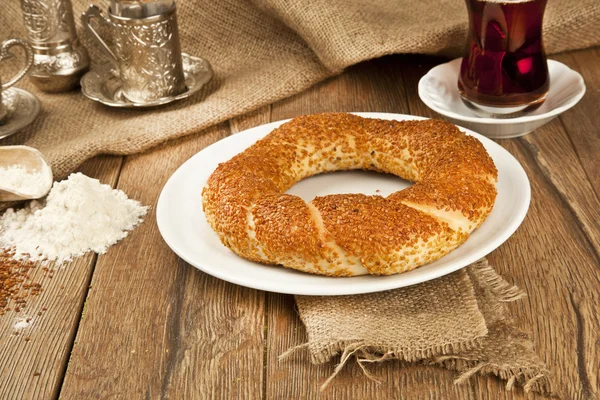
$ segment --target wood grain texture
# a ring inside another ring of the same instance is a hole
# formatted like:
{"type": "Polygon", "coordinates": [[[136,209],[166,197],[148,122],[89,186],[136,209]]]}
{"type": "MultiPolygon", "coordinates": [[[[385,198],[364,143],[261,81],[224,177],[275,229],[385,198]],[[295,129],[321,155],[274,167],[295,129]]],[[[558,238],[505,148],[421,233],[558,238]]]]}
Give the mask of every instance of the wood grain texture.
{"type": "Polygon", "coordinates": [[[152,152],[126,158],[118,186],[132,197],[152,206],[152,210],[141,225],[126,239],[99,258],[61,395],[62,399],[103,398],[261,398],[262,380],[264,295],[260,292],[229,284],[202,273],[179,259],[164,243],[158,231],[154,211],[159,193],[169,177],[187,159],[206,146],[230,134],[227,125],[220,125],[203,133],[169,143],[152,152]]]}
{"type": "Polygon", "coordinates": [[[559,55],[557,59],[583,74],[589,88],[586,95],[578,105],[544,127],[540,133],[524,136],[521,140],[526,142],[545,178],[549,180],[560,194],[561,199],[570,210],[585,233],[596,254],[596,258],[600,261],[600,198],[599,194],[600,146],[600,113],[598,113],[600,101],[600,73],[597,68],[591,70],[588,66],[600,64],[600,54],[597,49],[559,55]]]}
{"type": "Polygon", "coordinates": [[[561,115],[560,119],[574,147],[578,157],[595,192],[596,197],[600,197],[600,78],[598,67],[600,60],[600,48],[562,54],[552,57],[576,70],[582,75],[587,86],[587,91],[582,101],[575,107],[561,115]]]}
{"type": "MultiPolygon", "coordinates": [[[[30,274],[33,280],[42,284],[44,290],[39,296],[29,297],[26,308],[18,312],[11,311],[0,317],[0,399],[48,399],[57,397],[80,318],[82,308],[96,261],[96,255],[88,254],[63,267],[47,266],[54,271],[52,280],[46,276],[39,266],[30,274]],[[28,318],[32,318],[30,327],[18,331],[18,335],[14,335],[13,325],[15,318],[28,318]]],[[[84,173],[114,187],[117,181],[122,161],[121,157],[102,156],[92,159],[81,166],[79,170],[84,173]]]]}

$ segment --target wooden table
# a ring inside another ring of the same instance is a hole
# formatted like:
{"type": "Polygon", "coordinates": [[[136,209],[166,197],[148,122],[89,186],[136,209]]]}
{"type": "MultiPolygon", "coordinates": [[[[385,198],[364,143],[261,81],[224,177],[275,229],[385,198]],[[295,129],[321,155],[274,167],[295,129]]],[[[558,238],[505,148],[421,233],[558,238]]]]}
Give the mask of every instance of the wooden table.
{"type": "MultiPolygon", "coordinates": [[[[373,370],[385,383],[369,381],[354,364],[345,368],[326,391],[319,394],[318,387],[333,372],[333,363],[315,367],[303,359],[278,363],[277,357],[287,349],[308,340],[296,311],[292,296],[256,291],[220,281],[199,271],[179,259],[160,238],[153,210],[139,228],[103,256],[88,255],[55,272],[52,280],[37,274],[46,291],[30,300],[27,313],[35,316],[32,327],[12,336],[13,318],[20,314],[9,312],[0,319],[0,398],[5,399],[156,399],[160,398],[345,399],[405,398],[416,399],[507,399],[528,397],[520,389],[505,393],[503,383],[492,377],[474,377],[465,385],[453,386],[453,374],[443,369],[386,362],[373,370]]],[[[566,399],[592,399],[600,393],[600,48],[553,56],[583,74],[589,91],[577,106],[530,135],[516,139],[497,141],[522,163],[532,183],[532,204],[524,223],[508,241],[489,256],[490,261],[507,280],[523,288],[530,296],[509,306],[520,328],[531,333],[539,355],[549,364],[566,399]]],[[[188,158],[213,142],[256,125],[304,114],[328,111],[373,111],[435,116],[417,97],[418,79],[443,59],[419,56],[391,56],[358,65],[303,93],[219,125],[207,131],[166,144],[146,153],[127,157],[105,156],[93,159],[81,167],[82,172],[125,191],[131,197],[153,206],[168,177],[188,158]]]]}

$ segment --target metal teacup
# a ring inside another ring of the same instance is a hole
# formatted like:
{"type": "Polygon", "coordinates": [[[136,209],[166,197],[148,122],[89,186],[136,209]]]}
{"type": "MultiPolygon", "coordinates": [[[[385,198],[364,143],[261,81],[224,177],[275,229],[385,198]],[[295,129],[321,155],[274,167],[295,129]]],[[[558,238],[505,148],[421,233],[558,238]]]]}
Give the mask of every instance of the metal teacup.
{"type": "Polygon", "coordinates": [[[7,117],[8,111],[2,101],[2,92],[17,83],[21,79],[22,79],[31,67],[33,63],[33,51],[31,47],[27,42],[20,39],[8,39],[0,44],[0,62],[11,57],[10,48],[19,46],[23,48],[26,56],[25,61],[25,66],[11,79],[6,83],[2,84],[0,76],[0,124],[4,123],[7,117]]]}
{"type": "Polygon", "coordinates": [[[82,15],[82,22],[91,36],[95,38],[114,64],[119,74],[122,85],[122,93],[129,100],[138,103],[149,103],[159,99],[178,95],[186,90],[178,31],[175,5],[163,13],[143,18],[133,18],[116,15],[109,8],[108,19],[103,16],[99,8],[93,5],[82,15]],[[112,33],[112,48],[104,41],[100,35],[91,25],[92,19],[96,19],[112,33]]]}
{"type": "Polygon", "coordinates": [[[71,0],[20,0],[23,15],[23,19],[29,41],[34,51],[34,64],[29,75],[31,81],[41,90],[52,93],[68,91],[78,86],[81,77],[88,70],[90,62],[89,56],[86,50],[79,41],[77,36],[73,14],[71,0]]]}

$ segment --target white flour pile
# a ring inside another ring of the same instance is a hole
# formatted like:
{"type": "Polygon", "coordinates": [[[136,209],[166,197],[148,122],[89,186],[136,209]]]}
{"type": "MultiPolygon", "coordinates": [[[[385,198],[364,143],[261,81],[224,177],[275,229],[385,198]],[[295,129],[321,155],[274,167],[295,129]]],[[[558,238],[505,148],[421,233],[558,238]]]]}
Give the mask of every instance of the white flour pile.
{"type": "Polygon", "coordinates": [[[0,187],[14,192],[23,193],[38,193],[45,188],[47,188],[46,183],[46,177],[39,171],[30,172],[26,170],[26,168],[20,165],[14,165],[7,167],[0,167],[0,187]]]}
{"type": "Polygon", "coordinates": [[[68,261],[89,251],[93,251],[100,254],[104,253],[109,247],[127,236],[128,232],[141,222],[148,209],[137,201],[129,199],[124,192],[112,188],[80,173],[70,175],[68,179],[54,184],[45,202],[32,201],[28,206],[21,210],[8,209],[0,219],[0,247],[15,247],[15,258],[28,258],[33,261],[44,260],[68,261]]]}

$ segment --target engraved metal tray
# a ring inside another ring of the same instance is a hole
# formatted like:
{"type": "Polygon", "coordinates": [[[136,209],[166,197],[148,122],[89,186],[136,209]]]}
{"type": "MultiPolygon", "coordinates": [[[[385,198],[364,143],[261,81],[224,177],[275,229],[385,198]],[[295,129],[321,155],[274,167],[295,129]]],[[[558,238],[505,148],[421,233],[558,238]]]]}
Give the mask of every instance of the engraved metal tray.
{"type": "Polygon", "coordinates": [[[5,121],[0,124],[0,139],[2,139],[16,133],[32,122],[36,118],[40,111],[40,103],[36,96],[25,90],[13,87],[6,90],[2,93],[2,101],[7,110],[7,116],[5,121]]]}
{"type": "Polygon", "coordinates": [[[133,108],[153,107],[162,105],[186,98],[197,92],[209,82],[213,76],[213,71],[209,62],[201,58],[182,53],[183,66],[186,86],[186,91],[176,96],[165,97],[149,102],[135,102],[128,99],[122,94],[122,85],[118,71],[114,65],[110,63],[104,64],[84,75],[81,81],[82,93],[90,99],[112,107],[133,108]]]}

